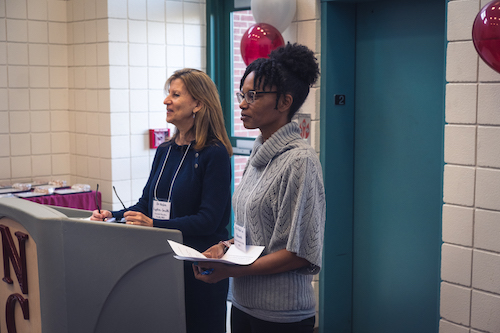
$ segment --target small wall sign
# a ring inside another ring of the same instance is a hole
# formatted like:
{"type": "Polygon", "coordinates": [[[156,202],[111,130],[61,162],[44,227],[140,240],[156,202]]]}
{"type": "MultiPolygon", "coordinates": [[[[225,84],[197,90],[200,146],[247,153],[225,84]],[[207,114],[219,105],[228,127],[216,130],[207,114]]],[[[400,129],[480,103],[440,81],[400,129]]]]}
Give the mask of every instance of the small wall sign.
{"type": "Polygon", "coordinates": [[[334,95],[335,105],[345,105],[345,95],[340,95],[336,94],[334,95]]]}

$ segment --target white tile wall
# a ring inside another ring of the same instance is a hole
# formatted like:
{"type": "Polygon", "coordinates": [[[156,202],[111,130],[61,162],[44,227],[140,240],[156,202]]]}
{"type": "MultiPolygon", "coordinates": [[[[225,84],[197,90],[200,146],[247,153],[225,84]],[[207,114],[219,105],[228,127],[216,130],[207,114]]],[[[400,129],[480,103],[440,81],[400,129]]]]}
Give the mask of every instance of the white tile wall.
{"type": "Polygon", "coordinates": [[[30,114],[31,131],[32,133],[41,132],[50,132],[50,112],[48,111],[31,111],[30,114]]]}
{"type": "Polygon", "coordinates": [[[471,290],[468,288],[443,282],[442,281],[440,295],[440,303],[441,317],[446,320],[458,324],[469,325],[470,321],[471,290]]]}
{"type": "Polygon", "coordinates": [[[472,271],[472,286],[477,289],[490,292],[497,294],[500,294],[500,279],[497,277],[500,276],[500,256],[494,253],[484,251],[480,250],[474,250],[473,259],[474,257],[474,263],[472,271]]]}
{"type": "Polygon", "coordinates": [[[453,41],[470,40],[471,38],[472,25],[478,11],[479,5],[479,0],[463,0],[461,1],[451,1],[448,6],[448,25],[447,36],[449,41],[453,41]]]}
{"type": "Polygon", "coordinates": [[[183,23],[183,3],[179,1],[171,1],[167,0],[166,3],[166,22],[175,23],[183,23]]]}
{"type": "Polygon", "coordinates": [[[500,94],[497,92],[500,91],[500,84],[493,84],[480,84],[478,88],[478,107],[477,105],[478,122],[479,124],[490,125],[500,125],[500,115],[498,111],[498,106],[500,102],[500,94]]]}
{"type": "Polygon", "coordinates": [[[472,256],[472,249],[460,246],[453,245],[444,243],[442,247],[442,255],[441,257],[442,261],[441,276],[443,280],[465,286],[470,286],[471,282],[472,256]]]}
{"type": "Polygon", "coordinates": [[[128,3],[128,15],[129,19],[142,20],[146,20],[147,18],[147,1],[145,0],[129,0],[128,3]]]}
{"type": "Polygon", "coordinates": [[[442,333],[470,333],[469,329],[462,326],[451,323],[441,319],[439,327],[439,332],[442,333]]]}
{"type": "Polygon", "coordinates": [[[500,73],[496,72],[485,63],[481,60],[479,63],[479,81],[482,82],[499,82],[500,80],[500,73]]]}
{"type": "Polygon", "coordinates": [[[0,155],[1,157],[10,156],[10,137],[7,135],[0,135],[0,155]]]}
{"type": "Polygon", "coordinates": [[[130,178],[130,173],[131,169],[130,167],[131,161],[130,163],[130,158],[118,158],[113,160],[112,171],[112,178],[113,182],[116,181],[122,181],[129,180],[130,178]]]}
{"type": "Polygon", "coordinates": [[[9,131],[9,113],[7,112],[0,112],[0,133],[8,133],[9,131]]]}
{"type": "Polygon", "coordinates": [[[476,248],[494,252],[500,252],[500,243],[498,240],[498,236],[500,233],[500,212],[496,211],[489,211],[485,210],[477,209],[475,214],[474,237],[474,244],[476,248]]]}
{"type": "Polygon", "coordinates": [[[69,182],[85,182],[94,185],[100,182],[103,193],[103,208],[119,208],[117,199],[111,195],[111,186],[119,178],[126,204],[134,203],[142,192],[151,160],[151,151],[148,146],[148,129],[166,127],[163,90],[168,68],[196,67],[201,69],[205,68],[205,2],[150,0],[130,0],[125,4],[120,0],[97,1],[93,0],[6,0],[0,4],[0,66],[0,87],[0,103],[1,163],[0,183],[10,183],[17,179],[65,177],[69,182]],[[125,169],[123,161],[131,158],[131,161],[125,169]],[[36,169],[37,163],[43,163],[44,167],[36,169]],[[184,38],[184,29],[190,34],[184,38]],[[179,48],[167,50],[171,45],[179,48]],[[170,27],[166,22],[177,24],[170,27]],[[169,62],[170,54],[175,55],[169,62]]]}
{"type": "Polygon", "coordinates": [[[14,182],[24,179],[28,179],[32,176],[31,161],[31,156],[12,156],[11,159],[11,177],[14,182]]]}
{"type": "Polygon", "coordinates": [[[444,182],[443,231],[441,303],[441,312],[440,333],[459,333],[500,332],[500,229],[500,155],[498,151],[500,140],[500,116],[498,112],[500,101],[500,74],[486,66],[475,51],[470,33],[473,20],[481,8],[489,1],[469,0],[448,1],[448,24],[447,71],[446,108],[445,155],[444,182]]]}
{"type": "Polygon", "coordinates": [[[444,201],[446,203],[468,206],[473,206],[474,200],[475,170],[474,168],[447,164],[444,169],[443,191],[444,201]]]}
{"type": "Polygon", "coordinates": [[[472,293],[471,316],[471,326],[480,330],[493,333],[499,332],[500,322],[500,317],[498,314],[498,309],[500,309],[500,296],[493,294],[474,290],[472,293]]]}
{"type": "Polygon", "coordinates": [[[297,0],[296,5],[296,14],[294,20],[300,21],[309,20],[319,20],[320,18],[320,7],[316,1],[302,0],[297,0]]]}
{"type": "MultiPolygon", "coordinates": [[[[150,21],[157,21],[164,22],[165,20],[165,1],[163,0],[147,0],[147,19],[150,21]]],[[[200,13],[201,16],[204,13],[200,13]]]]}
{"type": "Polygon", "coordinates": [[[477,169],[476,188],[476,207],[496,210],[500,210],[500,170],[480,168],[477,169]]]}
{"type": "Polygon", "coordinates": [[[320,20],[308,20],[306,21],[301,21],[297,22],[298,31],[297,36],[297,43],[305,45],[312,50],[320,50],[320,35],[316,32],[320,30],[320,20]]]}
{"type": "Polygon", "coordinates": [[[477,80],[477,66],[478,58],[474,47],[472,41],[460,41],[458,42],[448,43],[447,51],[446,72],[446,79],[450,82],[471,82],[477,80]]]}
{"type": "Polygon", "coordinates": [[[32,170],[33,178],[38,179],[36,178],[46,179],[47,177],[51,175],[51,156],[49,155],[42,155],[40,156],[32,156],[32,170]]]}
{"type": "Polygon", "coordinates": [[[98,179],[100,179],[101,178],[100,173],[100,159],[98,158],[93,157],[89,157],[88,162],[88,174],[89,178],[98,179]]]}
{"type": "Polygon", "coordinates": [[[500,168],[500,151],[496,148],[500,146],[500,127],[480,126],[478,127],[477,144],[477,165],[483,167],[491,167],[500,168]]]}
{"type": "Polygon", "coordinates": [[[445,126],[445,154],[444,159],[446,163],[449,163],[465,165],[474,165],[476,161],[475,155],[476,141],[476,126],[470,125],[453,125],[449,124],[445,126]]]}
{"type": "MultiPolygon", "coordinates": [[[[3,179],[7,179],[11,178],[11,162],[10,158],[8,158],[0,157],[0,178],[3,179]]],[[[4,185],[8,185],[8,183],[1,183],[4,185]]]]}
{"type": "Polygon", "coordinates": [[[26,18],[26,3],[25,1],[21,1],[19,2],[15,0],[7,0],[5,1],[6,7],[6,13],[7,17],[13,18],[24,19],[26,18]]]}
{"type": "MultiPolygon", "coordinates": [[[[127,6],[125,2],[125,5],[123,0],[108,0],[107,3],[108,8],[107,9],[107,13],[109,17],[116,18],[127,18],[127,6]]],[[[129,7],[134,3],[132,1],[130,5],[129,3],[129,7]]]]}
{"type": "Polygon", "coordinates": [[[7,45],[7,54],[8,64],[11,65],[28,65],[28,49],[27,44],[21,43],[14,43],[8,42],[7,45]]]}

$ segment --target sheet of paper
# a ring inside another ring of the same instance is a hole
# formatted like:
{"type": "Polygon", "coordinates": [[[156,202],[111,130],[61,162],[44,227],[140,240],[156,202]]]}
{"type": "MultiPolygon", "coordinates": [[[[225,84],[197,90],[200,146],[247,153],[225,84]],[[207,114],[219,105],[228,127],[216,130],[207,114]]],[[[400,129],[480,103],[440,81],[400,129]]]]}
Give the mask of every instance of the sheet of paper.
{"type": "Polygon", "coordinates": [[[264,246],[255,246],[247,245],[247,251],[244,252],[236,248],[236,246],[231,246],[224,256],[220,259],[207,258],[200,252],[192,248],[176,242],[169,240],[167,241],[176,255],[174,257],[180,260],[193,261],[206,261],[219,262],[229,264],[244,265],[248,265],[254,262],[260,255],[264,249],[264,246]]]}
{"type": "Polygon", "coordinates": [[[122,220],[117,220],[113,217],[106,219],[105,223],[106,222],[109,222],[124,223],[126,222],[126,219],[124,218],[120,219],[122,220]]]}
{"type": "MultiPolygon", "coordinates": [[[[107,220],[102,222],[108,222],[113,223],[111,222],[120,223],[124,223],[126,222],[125,218],[122,218],[122,219],[118,221],[113,217],[111,218],[105,219],[107,220]]],[[[79,219],[86,220],[91,220],[91,217],[86,217],[88,218],[81,218],[79,219]]],[[[99,221],[98,221],[96,222],[101,222],[99,221]]]]}

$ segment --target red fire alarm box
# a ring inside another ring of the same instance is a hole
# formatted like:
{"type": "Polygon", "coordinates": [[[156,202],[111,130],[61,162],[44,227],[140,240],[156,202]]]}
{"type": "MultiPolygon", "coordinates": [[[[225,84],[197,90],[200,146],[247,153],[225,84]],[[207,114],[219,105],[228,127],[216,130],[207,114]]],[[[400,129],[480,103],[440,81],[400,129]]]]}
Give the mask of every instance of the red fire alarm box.
{"type": "Polygon", "coordinates": [[[166,141],[169,137],[170,130],[165,128],[161,129],[151,129],[149,130],[150,144],[150,148],[156,148],[162,143],[166,141]]]}

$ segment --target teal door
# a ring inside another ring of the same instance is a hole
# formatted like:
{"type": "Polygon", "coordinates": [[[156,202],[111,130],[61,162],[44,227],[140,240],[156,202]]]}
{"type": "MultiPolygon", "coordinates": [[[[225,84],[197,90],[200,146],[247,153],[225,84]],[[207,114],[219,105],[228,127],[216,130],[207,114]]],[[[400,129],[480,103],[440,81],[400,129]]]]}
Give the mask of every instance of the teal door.
{"type": "Polygon", "coordinates": [[[321,285],[320,329],[324,332],[387,333],[438,333],[439,306],[444,111],[445,0],[424,0],[414,1],[388,0],[355,3],[331,2],[323,4],[322,23],[327,35],[323,40],[323,77],[323,97],[322,160],[325,169],[328,204],[324,268],[321,285]],[[335,105],[333,100],[327,100],[334,94],[345,94],[346,105],[335,105]]]}

